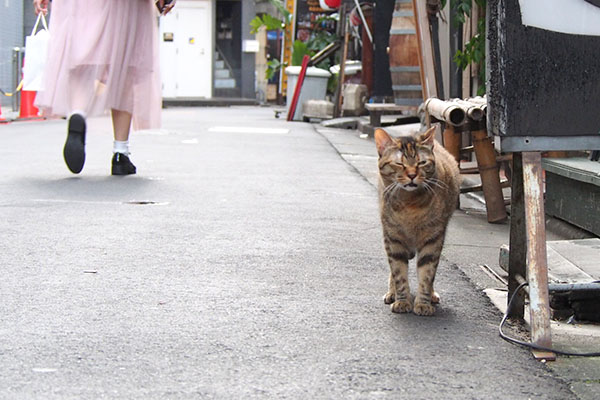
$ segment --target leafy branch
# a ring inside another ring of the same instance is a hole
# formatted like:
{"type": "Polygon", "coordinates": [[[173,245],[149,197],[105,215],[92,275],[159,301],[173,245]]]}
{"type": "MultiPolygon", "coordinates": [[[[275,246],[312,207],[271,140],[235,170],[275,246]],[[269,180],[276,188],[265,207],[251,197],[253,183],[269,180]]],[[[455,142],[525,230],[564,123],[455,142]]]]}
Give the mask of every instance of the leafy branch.
{"type": "MultiPolygon", "coordinates": [[[[479,65],[478,74],[480,85],[477,91],[477,95],[482,95],[486,92],[485,79],[486,72],[485,69],[485,43],[486,21],[485,16],[478,20],[477,31],[470,40],[464,46],[464,50],[458,50],[454,56],[454,61],[460,68],[464,70],[471,64],[475,64],[479,65]]],[[[451,5],[456,12],[458,22],[464,24],[467,17],[471,17],[472,9],[472,0],[451,0],[451,5]]],[[[474,0],[477,5],[485,9],[487,0],[474,0]]]]}

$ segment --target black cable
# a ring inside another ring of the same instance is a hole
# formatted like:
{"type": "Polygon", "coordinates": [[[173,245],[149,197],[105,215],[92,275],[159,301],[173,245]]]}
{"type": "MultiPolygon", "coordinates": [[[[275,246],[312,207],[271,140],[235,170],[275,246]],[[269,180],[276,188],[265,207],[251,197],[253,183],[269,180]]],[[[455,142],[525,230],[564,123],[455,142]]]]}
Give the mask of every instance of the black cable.
{"type": "Polygon", "coordinates": [[[518,293],[524,286],[528,285],[528,282],[524,282],[518,286],[512,295],[508,304],[506,312],[499,326],[499,333],[501,338],[509,342],[534,349],[544,351],[552,352],[561,355],[569,356],[588,357],[600,357],[600,352],[584,353],[573,353],[564,351],[556,350],[552,348],[541,346],[530,342],[526,342],[516,339],[510,337],[504,334],[502,330],[505,323],[512,308],[513,303],[515,298],[518,293]]]}

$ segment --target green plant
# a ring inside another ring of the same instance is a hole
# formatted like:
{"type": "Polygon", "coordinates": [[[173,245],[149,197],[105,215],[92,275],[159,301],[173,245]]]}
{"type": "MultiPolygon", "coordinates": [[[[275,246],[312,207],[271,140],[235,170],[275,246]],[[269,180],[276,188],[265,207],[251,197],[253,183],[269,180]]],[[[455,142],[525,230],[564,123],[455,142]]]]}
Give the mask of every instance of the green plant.
{"type": "MultiPolygon", "coordinates": [[[[458,50],[454,56],[454,61],[460,68],[464,70],[471,64],[478,64],[478,76],[480,85],[477,91],[477,95],[484,95],[486,90],[485,81],[486,70],[485,72],[485,40],[486,22],[485,17],[481,17],[478,22],[477,31],[470,41],[465,43],[463,51],[458,50]]],[[[471,16],[472,8],[472,0],[451,0],[451,6],[456,12],[458,23],[466,23],[466,18],[471,16]]],[[[477,5],[485,9],[487,0],[474,0],[477,5]]]]}
{"type": "Polygon", "coordinates": [[[277,59],[272,59],[267,62],[267,67],[265,75],[266,75],[266,79],[271,79],[275,74],[275,73],[285,66],[277,59]]]}
{"type": "Polygon", "coordinates": [[[269,14],[265,14],[261,16],[256,16],[250,23],[251,28],[252,28],[250,32],[255,35],[263,25],[267,30],[276,30],[281,29],[285,27],[284,23],[279,19],[274,17],[269,14]]]}
{"type": "MultiPolygon", "coordinates": [[[[321,27],[329,21],[336,20],[333,16],[324,16],[314,21],[309,39],[305,42],[298,40],[294,41],[292,48],[292,57],[291,64],[295,66],[301,65],[304,55],[312,56],[334,41],[338,39],[338,36],[321,27]]],[[[268,14],[257,16],[250,22],[251,29],[250,33],[257,33],[263,25],[267,30],[275,30],[284,29],[291,22],[292,16],[285,8],[282,0],[269,0],[278,10],[283,17],[281,19],[268,14]]],[[[279,69],[287,67],[287,63],[283,63],[277,59],[273,59],[267,62],[266,78],[271,79],[279,69]]],[[[318,68],[327,69],[331,66],[330,60],[326,59],[316,65],[318,68]]]]}
{"type": "MultiPolygon", "coordinates": [[[[278,10],[282,17],[280,19],[269,14],[264,14],[261,16],[256,16],[250,23],[251,30],[249,31],[253,34],[256,34],[262,26],[269,30],[280,30],[285,29],[286,25],[292,21],[292,14],[286,9],[282,0],[269,0],[278,10]]],[[[281,63],[279,59],[273,59],[267,62],[267,68],[265,74],[266,78],[270,79],[274,76],[276,72],[285,67],[285,63],[281,63]]]]}
{"type": "Polygon", "coordinates": [[[250,22],[251,30],[253,34],[257,33],[260,27],[265,26],[267,30],[285,29],[285,26],[291,22],[292,18],[292,14],[286,9],[284,4],[282,0],[269,0],[270,3],[274,5],[282,16],[282,18],[277,18],[269,14],[264,14],[261,16],[257,16],[250,22]]]}

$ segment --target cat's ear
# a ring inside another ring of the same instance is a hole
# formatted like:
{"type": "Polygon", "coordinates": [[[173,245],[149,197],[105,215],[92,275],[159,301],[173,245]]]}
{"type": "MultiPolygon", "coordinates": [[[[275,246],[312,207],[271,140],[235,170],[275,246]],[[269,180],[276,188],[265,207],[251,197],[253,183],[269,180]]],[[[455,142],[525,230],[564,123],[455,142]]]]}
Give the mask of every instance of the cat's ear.
{"type": "Polygon", "coordinates": [[[419,136],[418,139],[419,144],[427,146],[433,148],[434,144],[435,134],[436,130],[435,126],[433,126],[419,136]]]}
{"type": "Polygon", "coordinates": [[[375,138],[376,145],[378,153],[381,156],[387,147],[388,147],[394,143],[393,140],[385,130],[379,128],[377,129],[376,129],[374,134],[375,138]]]}

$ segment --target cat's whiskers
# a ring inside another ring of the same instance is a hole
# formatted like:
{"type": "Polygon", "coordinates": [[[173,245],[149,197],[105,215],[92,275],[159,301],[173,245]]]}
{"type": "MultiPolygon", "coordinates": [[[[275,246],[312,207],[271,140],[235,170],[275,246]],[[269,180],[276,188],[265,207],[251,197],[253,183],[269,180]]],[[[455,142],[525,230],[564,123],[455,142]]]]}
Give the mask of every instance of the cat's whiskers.
{"type": "Polygon", "coordinates": [[[394,182],[389,185],[384,189],[383,194],[386,195],[388,194],[393,190],[397,183],[394,182]]]}
{"type": "Polygon", "coordinates": [[[435,193],[433,189],[427,181],[423,181],[422,183],[422,187],[428,192],[432,194],[434,194],[435,193]]]}
{"type": "Polygon", "coordinates": [[[390,198],[396,190],[398,185],[397,182],[394,182],[389,185],[384,189],[383,194],[386,199],[390,198]]]}
{"type": "Polygon", "coordinates": [[[442,181],[438,179],[434,178],[429,178],[424,182],[428,182],[426,183],[431,184],[443,190],[448,190],[448,185],[442,181]]]}

